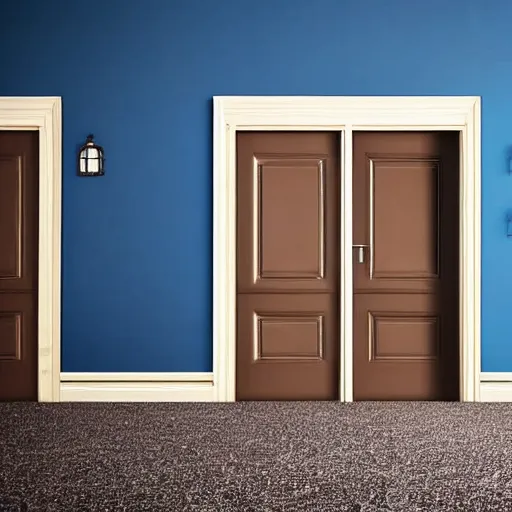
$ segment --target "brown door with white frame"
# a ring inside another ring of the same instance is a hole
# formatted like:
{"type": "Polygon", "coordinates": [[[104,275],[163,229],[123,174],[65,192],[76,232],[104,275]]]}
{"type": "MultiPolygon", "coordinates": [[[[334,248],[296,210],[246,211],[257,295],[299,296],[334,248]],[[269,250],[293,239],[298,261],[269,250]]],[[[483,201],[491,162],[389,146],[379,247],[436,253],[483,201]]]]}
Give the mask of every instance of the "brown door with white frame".
{"type": "Polygon", "coordinates": [[[37,323],[38,239],[39,139],[38,132],[22,131],[16,132],[0,131],[0,401],[18,401],[37,400],[37,323]]]}
{"type": "Polygon", "coordinates": [[[236,356],[236,400],[330,400],[339,398],[339,189],[340,147],[338,134],[318,132],[238,132],[237,137],[237,333],[236,356]]]}
{"type": "Polygon", "coordinates": [[[353,277],[354,291],[353,400],[459,400],[459,132],[355,132],[353,136],[353,277]]]}

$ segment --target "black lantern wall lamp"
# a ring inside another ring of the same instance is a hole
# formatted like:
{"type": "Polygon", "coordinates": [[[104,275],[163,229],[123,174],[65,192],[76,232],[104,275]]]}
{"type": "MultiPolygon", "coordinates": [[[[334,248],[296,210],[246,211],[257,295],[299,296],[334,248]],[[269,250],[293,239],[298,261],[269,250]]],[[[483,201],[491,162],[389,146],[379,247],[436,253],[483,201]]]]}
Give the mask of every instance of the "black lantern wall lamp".
{"type": "Polygon", "coordinates": [[[78,154],[77,171],[79,176],[104,176],[104,151],[102,147],[95,144],[94,141],[94,136],[91,134],[87,136],[86,143],[81,147],[78,154]]]}

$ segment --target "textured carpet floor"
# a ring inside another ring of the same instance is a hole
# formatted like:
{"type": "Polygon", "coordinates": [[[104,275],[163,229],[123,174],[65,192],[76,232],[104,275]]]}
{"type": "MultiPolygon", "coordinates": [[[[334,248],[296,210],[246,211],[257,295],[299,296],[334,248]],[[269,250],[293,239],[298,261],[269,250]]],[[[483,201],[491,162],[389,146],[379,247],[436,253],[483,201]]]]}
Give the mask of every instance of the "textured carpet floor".
{"type": "Polygon", "coordinates": [[[0,511],[209,511],[358,511],[512,511],[512,404],[382,403],[252,403],[222,404],[0,404],[0,511]]]}

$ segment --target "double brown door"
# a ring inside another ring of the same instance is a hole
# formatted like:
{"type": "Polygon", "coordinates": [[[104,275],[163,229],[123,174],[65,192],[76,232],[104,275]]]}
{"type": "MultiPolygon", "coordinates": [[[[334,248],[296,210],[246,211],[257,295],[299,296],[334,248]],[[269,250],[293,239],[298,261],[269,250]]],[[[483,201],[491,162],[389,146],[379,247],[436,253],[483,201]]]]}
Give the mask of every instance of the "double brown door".
{"type": "Polygon", "coordinates": [[[37,280],[38,244],[38,132],[6,132],[0,131],[0,401],[13,400],[37,400],[37,280]]]}
{"type": "MultiPolygon", "coordinates": [[[[354,400],[457,400],[458,394],[458,134],[454,133],[418,133],[354,132],[353,183],[354,298],[353,385],[354,400]]],[[[340,306],[339,288],[340,266],[340,141],[336,133],[241,132],[237,137],[237,294],[236,396],[237,400],[337,400],[340,378],[340,306]]]]}

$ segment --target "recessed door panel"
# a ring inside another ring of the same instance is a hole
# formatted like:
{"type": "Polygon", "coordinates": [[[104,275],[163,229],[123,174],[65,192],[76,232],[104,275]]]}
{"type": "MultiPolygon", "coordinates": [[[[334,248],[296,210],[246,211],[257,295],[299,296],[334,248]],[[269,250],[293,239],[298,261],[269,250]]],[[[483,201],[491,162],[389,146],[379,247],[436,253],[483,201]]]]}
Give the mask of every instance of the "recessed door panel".
{"type": "Polygon", "coordinates": [[[440,309],[439,302],[434,294],[358,294],[354,303],[354,400],[458,400],[457,380],[457,370],[451,366],[456,359],[456,344],[445,337],[451,335],[453,328],[451,319],[445,317],[440,309]]]}
{"type": "Polygon", "coordinates": [[[336,134],[314,133],[244,133],[238,134],[237,159],[238,164],[237,185],[237,290],[243,293],[289,291],[304,291],[335,292],[339,267],[336,229],[338,225],[339,177],[336,134]]]}
{"type": "Polygon", "coordinates": [[[0,132],[0,200],[0,290],[22,290],[31,289],[37,286],[37,239],[34,235],[33,229],[37,229],[38,197],[38,169],[33,167],[32,154],[37,157],[38,148],[33,146],[32,138],[38,136],[30,133],[22,132],[15,134],[11,132],[0,132]],[[22,138],[28,144],[27,148],[18,147],[22,138]],[[9,145],[6,141],[16,137],[14,145],[9,145]]]}
{"type": "Polygon", "coordinates": [[[439,161],[426,159],[412,159],[406,160],[369,158],[370,176],[370,224],[373,253],[369,277],[373,280],[417,280],[437,278],[439,263],[438,250],[439,246],[438,211],[438,177],[439,161]]]}
{"type": "Polygon", "coordinates": [[[325,235],[324,231],[325,219],[325,159],[321,158],[255,158],[255,179],[254,200],[256,209],[254,231],[255,237],[252,256],[255,270],[254,281],[257,286],[262,281],[279,279],[284,280],[322,280],[325,276],[325,235]]]}
{"type": "Polygon", "coordinates": [[[333,400],[337,398],[339,382],[338,363],[339,352],[338,347],[337,298],[335,294],[308,293],[310,294],[241,294],[238,298],[238,327],[236,393],[237,400],[333,400]]]}

